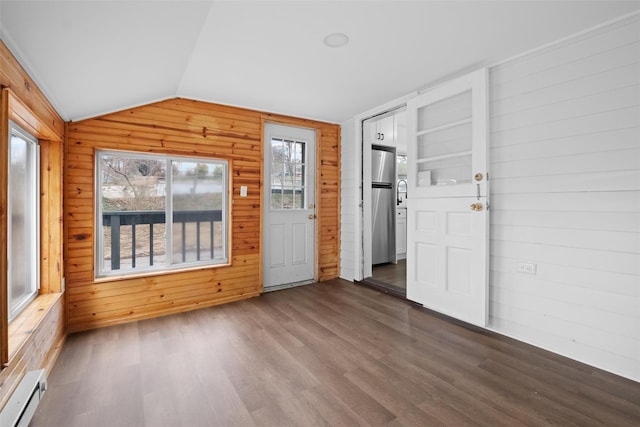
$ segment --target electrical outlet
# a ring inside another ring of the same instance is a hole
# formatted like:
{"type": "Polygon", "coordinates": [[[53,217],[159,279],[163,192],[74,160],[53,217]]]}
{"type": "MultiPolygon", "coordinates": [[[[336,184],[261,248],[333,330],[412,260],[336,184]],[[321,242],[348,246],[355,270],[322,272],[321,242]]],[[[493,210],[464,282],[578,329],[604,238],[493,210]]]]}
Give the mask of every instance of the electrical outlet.
{"type": "Polygon", "coordinates": [[[240,189],[240,196],[243,197],[247,197],[247,186],[241,186],[240,189]]]}
{"type": "Polygon", "coordinates": [[[537,265],[534,263],[527,263],[521,262],[523,263],[518,263],[517,267],[517,271],[520,273],[527,274],[535,275],[536,273],[537,265]]]}

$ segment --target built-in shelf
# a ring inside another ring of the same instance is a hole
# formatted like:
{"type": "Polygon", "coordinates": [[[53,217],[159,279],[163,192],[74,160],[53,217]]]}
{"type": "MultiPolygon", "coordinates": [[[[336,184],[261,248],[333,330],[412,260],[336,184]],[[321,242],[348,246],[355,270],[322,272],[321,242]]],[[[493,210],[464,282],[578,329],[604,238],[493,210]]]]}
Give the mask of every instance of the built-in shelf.
{"type": "Polygon", "coordinates": [[[455,122],[447,123],[447,124],[423,130],[417,132],[418,137],[436,132],[459,126],[472,123],[472,118],[470,117],[455,122]]]}
{"type": "Polygon", "coordinates": [[[451,153],[443,155],[425,158],[419,159],[416,160],[416,163],[420,164],[437,161],[463,157],[472,155],[472,149],[467,151],[459,152],[455,153],[451,153]]]}

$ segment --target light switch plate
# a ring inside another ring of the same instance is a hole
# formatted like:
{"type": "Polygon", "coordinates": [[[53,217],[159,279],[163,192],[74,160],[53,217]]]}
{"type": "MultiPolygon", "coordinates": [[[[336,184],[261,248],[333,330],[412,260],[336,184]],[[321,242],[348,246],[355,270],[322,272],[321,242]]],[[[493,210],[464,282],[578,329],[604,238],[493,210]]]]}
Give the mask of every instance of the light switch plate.
{"type": "Polygon", "coordinates": [[[247,197],[247,186],[241,186],[240,189],[240,196],[243,197],[247,197]]]}

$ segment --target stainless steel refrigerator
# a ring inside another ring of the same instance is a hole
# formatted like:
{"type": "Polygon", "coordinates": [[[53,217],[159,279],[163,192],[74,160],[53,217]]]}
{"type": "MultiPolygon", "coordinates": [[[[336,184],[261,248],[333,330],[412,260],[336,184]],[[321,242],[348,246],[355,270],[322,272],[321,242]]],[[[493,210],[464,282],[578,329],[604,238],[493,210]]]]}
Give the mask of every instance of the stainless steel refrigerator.
{"type": "Polygon", "coordinates": [[[394,211],[396,202],[394,189],[395,177],[395,153],[391,151],[387,151],[374,148],[372,152],[372,265],[395,262],[395,220],[394,211]]]}

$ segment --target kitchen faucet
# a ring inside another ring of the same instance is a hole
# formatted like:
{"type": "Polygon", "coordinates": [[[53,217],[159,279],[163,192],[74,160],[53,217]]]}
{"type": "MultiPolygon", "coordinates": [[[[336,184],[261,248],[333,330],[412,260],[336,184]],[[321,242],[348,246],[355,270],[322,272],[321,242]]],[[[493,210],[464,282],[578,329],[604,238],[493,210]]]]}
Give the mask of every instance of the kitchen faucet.
{"type": "Polygon", "coordinates": [[[406,189],[408,185],[407,181],[405,179],[401,179],[397,181],[396,193],[396,197],[397,205],[400,205],[403,201],[400,197],[400,183],[404,183],[405,189],[404,193],[405,197],[406,200],[408,193],[406,189]]]}

